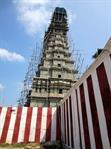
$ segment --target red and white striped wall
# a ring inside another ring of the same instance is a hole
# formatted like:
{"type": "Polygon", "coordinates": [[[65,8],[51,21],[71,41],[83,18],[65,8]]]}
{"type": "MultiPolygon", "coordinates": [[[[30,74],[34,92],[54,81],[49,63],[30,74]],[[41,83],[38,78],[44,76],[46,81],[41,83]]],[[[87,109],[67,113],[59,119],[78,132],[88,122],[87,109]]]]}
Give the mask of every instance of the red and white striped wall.
{"type": "Polygon", "coordinates": [[[52,141],[57,140],[59,139],[58,134],[60,130],[57,121],[59,118],[58,119],[56,108],[51,108],[33,107],[0,107],[0,143],[21,143],[34,142],[38,143],[46,141],[52,141]]]}
{"type": "Polygon", "coordinates": [[[104,50],[101,54],[97,59],[84,74],[78,82],[71,89],[64,99],[60,104],[59,109],[59,113],[61,113],[61,138],[64,143],[68,146],[72,148],[79,149],[111,149],[111,49],[107,50],[104,49],[104,50]]]}
{"type": "Polygon", "coordinates": [[[70,90],[64,99],[57,108],[27,107],[29,108],[23,107],[0,107],[0,143],[21,143],[34,142],[38,143],[48,141],[58,140],[62,140],[65,145],[71,148],[78,149],[111,149],[111,38],[109,43],[106,45],[104,50],[101,54],[80,79],[70,90]]]}

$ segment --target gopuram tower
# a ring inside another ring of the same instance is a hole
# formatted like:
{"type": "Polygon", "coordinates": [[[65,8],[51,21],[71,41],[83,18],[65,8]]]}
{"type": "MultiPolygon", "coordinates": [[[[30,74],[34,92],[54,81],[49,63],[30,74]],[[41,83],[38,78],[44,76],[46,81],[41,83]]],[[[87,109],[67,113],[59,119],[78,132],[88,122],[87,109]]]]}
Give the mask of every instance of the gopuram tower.
{"type": "Polygon", "coordinates": [[[32,89],[29,93],[27,97],[27,103],[26,101],[27,106],[56,106],[59,101],[63,99],[63,98],[67,92],[76,81],[75,76],[74,63],[75,62],[71,60],[71,54],[69,51],[67,32],[68,32],[67,14],[65,9],[63,8],[56,7],[54,12],[52,16],[51,22],[45,34],[43,42],[43,56],[42,56],[40,64],[38,66],[38,70],[36,73],[36,77],[33,78],[32,89]]]}

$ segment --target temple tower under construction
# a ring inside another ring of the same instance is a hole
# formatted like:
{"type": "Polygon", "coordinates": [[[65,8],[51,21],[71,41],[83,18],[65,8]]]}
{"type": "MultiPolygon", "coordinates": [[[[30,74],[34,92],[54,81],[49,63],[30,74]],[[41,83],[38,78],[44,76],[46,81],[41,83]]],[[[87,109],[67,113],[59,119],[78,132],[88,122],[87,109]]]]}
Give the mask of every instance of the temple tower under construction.
{"type": "Polygon", "coordinates": [[[41,59],[41,60],[38,66],[38,72],[37,70],[36,75],[33,79],[32,86],[32,88],[27,96],[27,103],[26,101],[27,106],[56,106],[59,101],[63,99],[63,98],[67,92],[76,81],[75,75],[74,62],[71,58],[71,54],[69,50],[68,39],[67,33],[68,31],[67,14],[65,9],[63,8],[56,7],[52,16],[51,22],[49,26],[47,31],[45,33],[43,43],[43,53],[41,59]]]}

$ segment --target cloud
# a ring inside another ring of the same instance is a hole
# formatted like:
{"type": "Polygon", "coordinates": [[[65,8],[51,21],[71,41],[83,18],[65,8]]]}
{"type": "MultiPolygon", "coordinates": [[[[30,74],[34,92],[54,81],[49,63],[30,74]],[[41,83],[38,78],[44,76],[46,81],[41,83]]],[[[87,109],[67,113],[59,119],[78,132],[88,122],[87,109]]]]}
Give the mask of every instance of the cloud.
{"type": "Polygon", "coordinates": [[[31,35],[35,34],[37,31],[41,31],[44,26],[45,25],[47,24],[50,17],[48,16],[50,16],[50,12],[45,9],[47,8],[43,7],[38,8],[40,9],[34,10],[28,10],[23,12],[22,15],[21,14],[18,18],[20,22],[22,22],[25,27],[27,33],[31,35]]]}
{"type": "Polygon", "coordinates": [[[25,58],[21,55],[14,52],[10,52],[6,49],[0,48],[0,59],[2,60],[13,61],[20,62],[24,62],[25,60],[25,58]]]}
{"type": "Polygon", "coordinates": [[[19,0],[19,3],[18,0],[14,0],[14,3],[18,3],[17,2],[20,4],[29,5],[33,6],[34,5],[45,5],[50,2],[52,1],[50,0],[19,0]]]}
{"type": "Polygon", "coordinates": [[[0,82],[0,91],[5,89],[5,85],[4,87],[0,82]]]}
{"type": "Polygon", "coordinates": [[[28,33],[29,35],[33,35],[39,31],[42,31],[45,26],[47,25],[49,20],[50,20],[51,12],[47,7],[48,6],[46,5],[51,3],[51,0],[36,0],[38,1],[34,0],[21,0],[19,1],[14,1],[14,3],[16,7],[18,13],[18,17],[17,18],[20,23],[23,24],[24,27],[27,34],[28,33]]]}
{"type": "MultiPolygon", "coordinates": [[[[14,2],[17,12],[17,18],[20,23],[24,26],[26,33],[32,36],[36,34],[38,32],[44,32],[44,31],[47,27],[50,21],[52,13],[55,7],[59,4],[59,5],[61,4],[61,0],[19,0],[19,1],[17,0],[12,1],[14,2]]],[[[68,10],[69,22],[70,23],[72,23],[75,18],[75,14],[73,14],[69,11],[68,10]]]]}

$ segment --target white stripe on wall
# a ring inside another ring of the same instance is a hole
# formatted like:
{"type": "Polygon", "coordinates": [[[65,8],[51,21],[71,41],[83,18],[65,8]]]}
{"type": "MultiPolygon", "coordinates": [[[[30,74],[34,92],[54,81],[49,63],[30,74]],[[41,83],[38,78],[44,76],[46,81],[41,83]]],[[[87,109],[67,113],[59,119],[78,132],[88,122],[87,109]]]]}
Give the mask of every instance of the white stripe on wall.
{"type": "Polygon", "coordinates": [[[10,122],[8,131],[6,139],[7,144],[8,143],[12,143],[13,132],[14,130],[15,122],[17,114],[17,108],[15,107],[13,107],[12,110],[10,122]]]}
{"type": "Polygon", "coordinates": [[[52,108],[52,114],[51,127],[51,141],[55,141],[56,139],[56,119],[57,113],[56,108],[52,108]]]}
{"type": "Polygon", "coordinates": [[[63,104],[60,105],[61,109],[61,138],[64,143],[64,116],[63,118],[64,113],[63,104]]]}
{"type": "Polygon", "coordinates": [[[105,60],[104,63],[105,68],[108,80],[109,85],[110,87],[110,91],[111,89],[111,59],[109,55],[108,55],[105,60]]]}
{"type": "Polygon", "coordinates": [[[70,116],[70,112],[69,101],[69,97],[68,100],[68,113],[69,125],[69,142],[70,148],[72,144],[71,143],[71,128],[70,125],[71,127],[70,122],[71,124],[70,116]]]}
{"type": "Polygon", "coordinates": [[[35,136],[36,126],[37,116],[38,108],[37,107],[33,107],[32,112],[31,124],[30,128],[29,139],[30,142],[34,142],[35,140],[35,136]]]}
{"type": "Polygon", "coordinates": [[[62,103],[61,108],[61,137],[63,142],[65,142],[65,138],[64,127],[64,105],[62,103]]]}
{"type": "Polygon", "coordinates": [[[78,87],[77,91],[78,95],[78,100],[79,110],[80,124],[81,134],[82,148],[85,149],[85,145],[84,134],[83,125],[82,116],[82,112],[80,100],[80,92],[78,87]]]}
{"type": "Polygon", "coordinates": [[[92,79],[94,90],[95,98],[97,109],[99,122],[101,135],[102,140],[104,149],[110,149],[109,141],[107,132],[106,123],[104,112],[103,107],[101,96],[99,88],[99,86],[96,72],[95,70],[92,75],[92,79]]]}
{"type": "Polygon", "coordinates": [[[24,140],[24,135],[26,122],[27,110],[28,108],[27,107],[23,107],[21,118],[20,125],[18,138],[18,142],[23,142],[24,140]]]}
{"type": "Polygon", "coordinates": [[[3,106],[0,116],[0,139],[2,134],[2,133],[4,125],[6,114],[8,108],[4,107],[3,106]]]}
{"type": "Polygon", "coordinates": [[[66,129],[66,145],[68,145],[68,140],[67,127],[67,111],[66,113],[67,109],[66,106],[66,100],[64,104],[65,104],[65,111],[66,115],[65,119],[66,129]]]}
{"type": "Polygon", "coordinates": [[[88,90],[86,82],[86,79],[84,82],[84,89],[85,99],[86,109],[88,121],[88,127],[90,140],[91,146],[92,149],[95,149],[96,148],[95,144],[94,133],[92,122],[91,112],[90,105],[89,101],[88,90]]]}
{"type": "Polygon", "coordinates": [[[42,114],[42,118],[41,127],[40,138],[40,142],[44,142],[46,139],[46,135],[45,137],[46,133],[46,128],[47,116],[47,112],[48,108],[43,108],[42,111],[43,109],[42,114]]]}
{"type": "Polygon", "coordinates": [[[75,91],[74,89],[71,95],[72,103],[72,109],[73,123],[73,127],[74,141],[74,148],[80,149],[80,142],[79,129],[78,118],[77,105],[77,101],[75,93],[75,91]]]}

